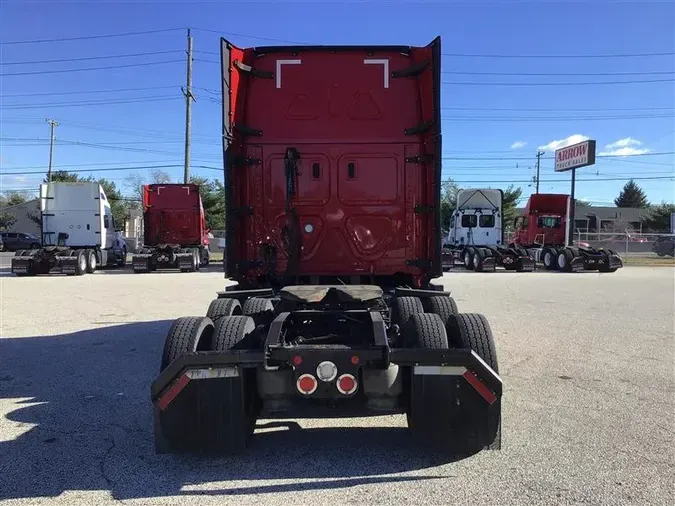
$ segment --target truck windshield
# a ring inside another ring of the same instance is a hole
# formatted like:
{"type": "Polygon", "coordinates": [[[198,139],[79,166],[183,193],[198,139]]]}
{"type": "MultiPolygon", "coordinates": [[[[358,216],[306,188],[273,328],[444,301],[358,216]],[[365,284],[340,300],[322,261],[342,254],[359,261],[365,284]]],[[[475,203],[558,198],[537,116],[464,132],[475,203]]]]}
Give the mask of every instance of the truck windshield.
{"type": "Polygon", "coordinates": [[[538,228],[560,228],[561,219],[560,217],[552,216],[544,216],[538,218],[538,228]]]}

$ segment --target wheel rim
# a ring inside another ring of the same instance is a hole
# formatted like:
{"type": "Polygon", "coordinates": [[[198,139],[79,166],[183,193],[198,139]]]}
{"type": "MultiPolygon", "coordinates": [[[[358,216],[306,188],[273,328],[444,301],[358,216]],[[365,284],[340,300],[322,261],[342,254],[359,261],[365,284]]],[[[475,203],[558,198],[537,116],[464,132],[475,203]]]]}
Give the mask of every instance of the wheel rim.
{"type": "Polygon", "coordinates": [[[97,266],[97,261],[95,253],[92,252],[90,255],[90,265],[92,270],[96,268],[97,266]]]}
{"type": "Polygon", "coordinates": [[[473,259],[473,262],[474,268],[478,269],[479,265],[479,260],[478,255],[475,255],[473,259]]]}
{"type": "Polygon", "coordinates": [[[559,253],[557,261],[558,261],[558,265],[561,269],[566,267],[566,258],[564,254],[565,253],[559,253]]]}
{"type": "Polygon", "coordinates": [[[551,254],[548,250],[544,255],[544,265],[546,266],[550,266],[552,262],[551,259],[551,254]]]}
{"type": "Polygon", "coordinates": [[[81,270],[85,270],[87,266],[87,261],[85,255],[81,255],[79,259],[79,265],[81,270]]]}
{"type": "Polygon", "coordinates": [[[469,266],[471,262],[470,261],[470,256],[468,252],[466,252],[464,256],[464,262],[467,267],[469,266]]]}

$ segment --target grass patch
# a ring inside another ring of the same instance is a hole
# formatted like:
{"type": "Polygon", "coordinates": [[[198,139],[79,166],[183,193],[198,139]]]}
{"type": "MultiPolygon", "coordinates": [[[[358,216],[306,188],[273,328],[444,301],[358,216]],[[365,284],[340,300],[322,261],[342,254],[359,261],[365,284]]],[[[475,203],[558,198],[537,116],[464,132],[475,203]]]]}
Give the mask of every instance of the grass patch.
{"type": "Polygon", "coordinates": [[[625,266],[675,266],[675,258],[671,257],[623,257],[622,259],[625,266]]]}

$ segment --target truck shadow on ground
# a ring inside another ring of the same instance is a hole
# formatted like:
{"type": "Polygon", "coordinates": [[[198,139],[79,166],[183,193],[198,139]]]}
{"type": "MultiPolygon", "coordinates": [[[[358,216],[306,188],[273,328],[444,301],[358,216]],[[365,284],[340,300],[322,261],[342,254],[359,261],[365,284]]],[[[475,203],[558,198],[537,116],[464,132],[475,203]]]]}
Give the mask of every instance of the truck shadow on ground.
{"type": "Polygon", "coordinates": [[[439,475],[385,476],[395,473],[419,470],[449,462],[453,458],[428,454],[413,444],[406,429],[399,427],[344,428],[333,422],[325,422],[332,428],[302,428],[295,422],[261,421],[247,453],[241,456],[224,458],[206,458],[154,454],[149,386],[156,375],[164,337],[172,321],[166,320],[118,325],[59,335],[18,338],[0,338],[0,453],[0,499],[54,497],[66,491],[109,490],[115,499],[184,495],[235,495],[346,487],[362,484],[443,478],[439,475]],[[311,482],[276,484],[261,484],[260,480],[315,479],[311,482]],[[215,489],[208,483],[237,481],[235,488],[230,482],[215,489]]]}

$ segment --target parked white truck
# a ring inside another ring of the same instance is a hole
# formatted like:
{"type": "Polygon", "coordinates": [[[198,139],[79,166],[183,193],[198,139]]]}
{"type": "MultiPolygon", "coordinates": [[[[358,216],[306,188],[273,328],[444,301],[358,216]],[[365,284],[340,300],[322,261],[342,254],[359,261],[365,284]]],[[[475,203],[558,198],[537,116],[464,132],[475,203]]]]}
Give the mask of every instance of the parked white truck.
{"type": "Polygon", "coordinates": [[[96,182],[53,182],[40,185],[40,213],[42,244],[39,248],[17,251],[12,259],[11,271],[18,276],[28,276],[55,272],[71,275],[82,275],[86,273],[92,273],[99,268],[125,265],[127,252],[125,243],[119,240],[109,202],[101,185],[96,182]]]}
{"type": "Polygon", "coordinates": [[[504,246],[503,209],[503,191],[498,189],[466,189],[458,191],[456,207],[451,217],[449,233],[443,244],[444,249],[452,251],[449,268],[454,266],[454,257],[462,262],[465,268],[478,271],[494,270],[496,266],[501,266],[508,270],[512,270],[529,272],[535,270],[534,262],[525,249],[521,248],[504,246]]]}

